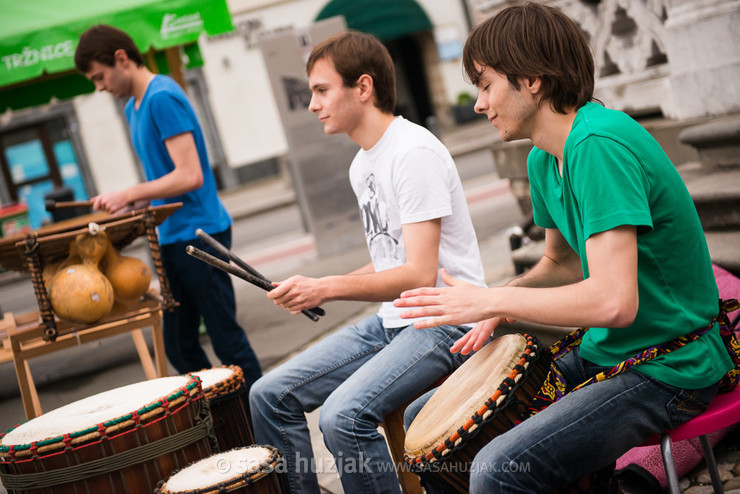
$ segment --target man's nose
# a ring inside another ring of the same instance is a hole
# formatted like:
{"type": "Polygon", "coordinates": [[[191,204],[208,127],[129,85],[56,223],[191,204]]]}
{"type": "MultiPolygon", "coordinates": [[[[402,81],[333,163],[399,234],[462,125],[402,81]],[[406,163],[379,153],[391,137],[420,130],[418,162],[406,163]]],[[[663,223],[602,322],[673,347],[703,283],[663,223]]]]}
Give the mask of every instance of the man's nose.
{"type": "Polygon", "coordinates": [[[474,111],[477,113],[485,113],[486,109],[485,101],[480,92],[479,92],[474,105],[474,111]]]}
{"type": "Polygon", "coordinates": [[[311,112],[315,112],[319,110],[320,106],[315,95],[312,95],[310,102],[308,107],[311,112]]]}

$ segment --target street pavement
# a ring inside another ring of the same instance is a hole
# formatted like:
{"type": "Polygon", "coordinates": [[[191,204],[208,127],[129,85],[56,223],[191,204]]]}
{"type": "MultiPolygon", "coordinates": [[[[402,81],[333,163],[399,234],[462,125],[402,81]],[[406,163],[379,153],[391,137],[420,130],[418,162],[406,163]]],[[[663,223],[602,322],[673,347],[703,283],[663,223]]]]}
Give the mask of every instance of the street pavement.
{"type": "MultiPolygon", "coordinates": [[[[314,247],[314,238],[295,221],[287,231],[277,231],[265,237],[257,235],[247,238],[241,233],[250,225],[271,221],[267,215],[277,212],[298,216],[293,188],[282,180],[267,181],[220,194],[224,203],[234,218],[234,252],[270,279],[278,281],[294,274],[317,276],[345,273],[370,262],[366,247],[360,246],[329,258],[319,258],[314,247]]],[[[451,150],[458,166],[476,231],[489,285],[503,284],[515,274],[510,258],[507,230],[522,221],[523,217],[506,181],[496,175],[488,144],[492,130],[488,125],[472,124],[452,135],[445,142],[451,150]]],[[[37,385],[42,408],[47,411],[91,395],[146,379],[129,335],[121,335],[31,360],[30,367],[37,385]]],[[[270,302],[263,291],[237,278],[233,278],[237,300],[238,316],[265,371],[297,353],[331,332],[376,312],[378,305],[373,303],[336,301],[325,304],[326,315],[316,323],[301,315],[293,316],[270,302]]],[[[25,420],[12,362],[0,365],[0,430],[5,430],[25,420]]],[[[29,280],[8,275],[0,288],[0,305],[3,311],[22,313],[37,308],[29,280]]],[[[330,467],[331,458],[322,441],[317,424],[318,410],[308,416],[316,456],[328,467],[318,475],[324,492],[335,494],[342,492],[337,475],[330,467]]],[[[220,365],[205,337],[204,346],[214,365],[220,365]]],[[[132,245],[133,255],[144,251],[141,245],[132,245]]]]}

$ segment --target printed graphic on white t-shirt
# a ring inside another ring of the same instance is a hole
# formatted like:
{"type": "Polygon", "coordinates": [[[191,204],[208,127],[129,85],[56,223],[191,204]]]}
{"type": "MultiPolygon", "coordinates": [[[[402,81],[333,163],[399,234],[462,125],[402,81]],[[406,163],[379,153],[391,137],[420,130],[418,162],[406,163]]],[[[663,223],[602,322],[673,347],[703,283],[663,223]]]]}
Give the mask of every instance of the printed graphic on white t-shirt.
{"type": "Polygon", "coordinates": [[[405,257],[401,240],[394,235],[390,228],[390,217],[388,211],[388,202],[383,187],[376,180],[375,173],[369,173],[364,179],[362,189],[363,191],[359,199],[362,220],[368,247],[372,259],[384,259],[394,266],[405,257]]]}
{"type": "MultiPolygon", "coordinates": [[[[440,219],[441,225],[437,267],[446,269],[453,277],[481,286],[485,286],[483,270],[474,229],[468,211],[462,186],[452,157],[440,141],[426,129],[397,116],[378,142],[369,150],[360,149],[354,159],[349,171],[350,182],[357,198],[369,251],[375,273],[396,268],[407,262],[402,225],[440,219]]],[[[410,325],[414,320],[400,318],[401,309],[394,306],[392,301],[383,302],[378,312],[385,327],[392,328],[410,325]]],[[[438,276],[436,286],[444,284],[438,276]]]]}

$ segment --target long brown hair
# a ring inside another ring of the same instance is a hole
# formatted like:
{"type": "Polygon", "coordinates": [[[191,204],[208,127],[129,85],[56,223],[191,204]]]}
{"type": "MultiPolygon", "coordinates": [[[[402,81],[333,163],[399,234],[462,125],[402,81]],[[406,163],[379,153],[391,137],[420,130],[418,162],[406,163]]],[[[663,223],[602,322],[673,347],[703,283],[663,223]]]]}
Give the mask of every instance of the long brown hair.
{"type": "Polygon", "coordinates": [[[565,114],[569,108],[577,109],[593,99],[594,85],[594,61],[588,42],[577,24],[558,9],[531,2],[506,7],[494,16],[479,24],[471,31],[463,49],[463,65],[467,78],[477,86],[481,73],[474,65],[488,67],[505,76],[515,88],[519,90],[519,80],[538,77],[542,80],[542,101],[549,100],[552,110],[565,114]]]}
{"type": "Polygon", "coordinates": [[[336,70],[342,78],[344,86],[352,88],[363,74],[369,75],[373,80],[375,96],[375,106],[385,113],[393,113],[396,105],[395,70],[391,56],[383,44],[372,35],[355,31],[347,31],[330,37],[314,47],[308,59],[306,66],[306,71],[309,75],[315,63],[320,59],[326,58],[331,60],[336,70]]]}

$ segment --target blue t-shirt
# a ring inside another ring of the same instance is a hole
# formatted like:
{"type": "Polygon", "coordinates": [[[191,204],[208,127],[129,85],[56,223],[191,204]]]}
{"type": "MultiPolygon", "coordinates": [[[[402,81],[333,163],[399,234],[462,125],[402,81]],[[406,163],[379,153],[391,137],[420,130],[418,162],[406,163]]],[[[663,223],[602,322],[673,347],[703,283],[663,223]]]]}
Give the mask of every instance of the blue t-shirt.
{"type": "Polygon", "coordinates": [[[154,206],[172,203],[182,202],[183,206],[166,219],[158,228],[159,240],[162,245],[196,239],[195,231],[198,227],[210,234],[215,234],[226,230],[231,224],[231,218],[218,197],[214,176],[209,164],[204,137],[196,115],[182,88],[171,78],[158,74],[150,83],[138,109],[135,109],[133,96],[127,103],[125,111],[130,127],[133,146],[142,162],[147,180],[157,179],[173,171],[174,165],[165,146],[165,139],[188,132],[193,134],[199,157],[203,176],[203,185],[198,189],[172,198],[152,200],[154,206]]]}
{"type": "MultiPolygon", "coordinates": [[[[613,366],[647,348],[679,337],[706,326],[718,313],[718,292],[704,235],[695,207],[680,175],[653,137],[628,115],[589,102],[579,109],[565,144],[561,177],[556,158],[535,147],[530,154],[528,166],[535,223],[545,228],[557,228],[580,257],[584,279],[590,276],[586,242],[590,236],[624,225],[636,226],[637,232],[639,308],[634,322],[626,328],[592,328],[584,335],[579,356],[601,365],[613,366]]],[[[717,382],[732,365],[715,323],[714,328],[694,342],[639,366],[635,369],[677,387],[693,389],[703,388],[717,382]]]]}

